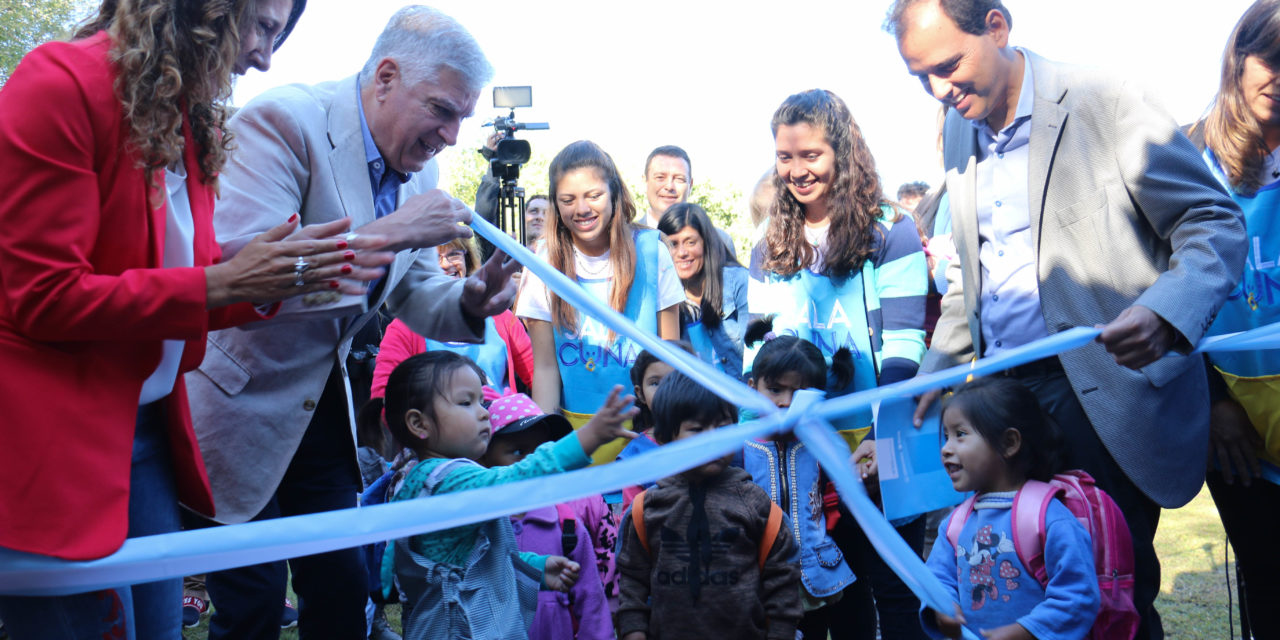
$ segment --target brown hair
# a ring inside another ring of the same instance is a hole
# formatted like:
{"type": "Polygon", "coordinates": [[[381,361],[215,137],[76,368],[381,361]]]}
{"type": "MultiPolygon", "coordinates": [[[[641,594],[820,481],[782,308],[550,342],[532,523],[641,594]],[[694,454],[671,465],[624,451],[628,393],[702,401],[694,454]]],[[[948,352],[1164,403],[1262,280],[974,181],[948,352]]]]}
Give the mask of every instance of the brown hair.
{"type": "MultiPolygon", "coordinates": [[[[594,169],[607,186],[612,209],[609,233],[610,245],[610,261],[613,272],[609,303],[612,308],[620,312],[625,310],[635,273],[636,259],[636,247],[633,239],[635,230],[632,220],[636,212],[635,204],[611,157],[596,144],[589,141],[578,141],[567,146],[556,155],[549,167],[549,186],[550,202],[556,214],[551,216],[551,231],[546,238],[549,264],[572,280],[576,280],[573,235],[558,213],[558,183],[567,173],[581,169],[594,169]]],[[[550,304],[554,326],[569,331],[577,330],[577,311],[566,301],[552,293],[550,304]]],[[[611,329],[609,335],[611,341],[615,335],[611,329]]]]}
{"type": "Polygon", "coordinates": [[[1224,51],[1219,91],[1203,124],[1206,145],[1212,150],[1234,190],[1246,194],[1254,193],[1261,184],[1259,175],[1265,159],[1269,152],[1261,125],[1248,105],[1243,92],[1242,79],[1246,57],[1257,56],[1271,69],[1280,69],[1280,0],[1257,0],[1242,16],[1231,33],[1224,51]]]}
{"type": "Polygon", "coordinates": [[[169,0],[104,0],[97,15],[78,31],[76,38],[84,38],[106,29],[112,39],[111,58],[118,71],[114,84],[130,129],[128,148],[139,156],[141,167],[154,172],[182,162],[184,145],[182,126],[185,108],[198,151],[202,182],[212,183],[226,161],[233,136],[223,129],[227,114],[224,103],[231,93],[233,68],[241,50],[240,29],[249,24],[257,2],[253,0],[192,0],[180,3],[169,0]]]}
{"type": "MultiPolygon", "coordinates": [[[[872,249],[876,221],[882,214],[881,206],[888,204],[884,198],[873,158],[856,122],[844,102],[832,92],[815,89],[788,97],[774,114],[771,125],[775,138],[780,127],[805,123],[822,132],[834,152],[834,179],[826,198],[830,221],[821,272],[829,277],[844,278],[859,270],[872,249]]],[[[804,235],[805,218],[803,206],[790,192],[783,177],[774,172],[776,192],[765,237],[766,249],[763,269],[785,276],[793,275],[813,262],[817,254],[804,235]]],[[[893,214],[895,222],[900,215],[894,208],[893,214]]]]}

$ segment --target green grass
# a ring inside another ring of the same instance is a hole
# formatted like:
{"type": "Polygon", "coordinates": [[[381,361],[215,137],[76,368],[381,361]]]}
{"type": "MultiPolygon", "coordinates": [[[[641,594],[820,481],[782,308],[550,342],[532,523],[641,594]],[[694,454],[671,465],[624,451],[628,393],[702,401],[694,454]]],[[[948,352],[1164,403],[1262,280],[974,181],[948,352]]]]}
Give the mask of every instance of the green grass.
{"type": "MultiPolygon", "coordinates": [[[[1161,590],[1156,603],[1162,617],[1168,640],[1206,640],[1231,638],[1229,620],[1239,620],[1235,604],[1234,579],[1232,584],[1232,608],[1228,612],[1228,594],[1224,565],[1234,578],[1234,557],[1224,557],[1227,548],[1225,536],[1209,492],[1205,489],[1190,503],[1181,509],[1166,510],[1162,513],[1156,546],[1162,565],[1161,590]]],[[[198,628],[184,630],[184,640],[202,640],[207,637],[208,620],[207,615],[198,628]]],[[[389,606],[387,613],[393,629],[400,630],[400,606],[389,606]]],[[[282,631],[281,640],[297,640],[297,630],[282,631]]],[[[296,602],[296,596],[290,588],[288,596],[296,602]]],[[[1239,628],[1237,623],[1235,631],[1238,638],[1239,628]]]]}
{"type": "Polygon", "coordinates": [[[1236,638],[1240,632],[1235,599],[1234,556],[1227,556],[1226,538],[1212,500],[1206,487],[1193,501],[1183,508],[1163,511],[1156,540],[1156,547],[1162,566],[1161,590],[1156,602],[1157,609],[1161,614],[1167,638],[1171,640],[1231,639],[1230,622],[1235,621],[1236,638]],[[1228,611],[1227,571],[1231,576],[1232,607],[1228,611]]]}

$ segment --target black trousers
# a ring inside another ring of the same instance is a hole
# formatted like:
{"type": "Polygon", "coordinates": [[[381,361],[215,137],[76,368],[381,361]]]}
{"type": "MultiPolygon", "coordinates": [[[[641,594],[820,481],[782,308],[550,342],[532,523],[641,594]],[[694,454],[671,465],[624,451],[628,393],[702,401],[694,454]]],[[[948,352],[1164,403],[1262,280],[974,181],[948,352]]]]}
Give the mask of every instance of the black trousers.
{"type": "MultiPolygon", "coordinates": [[[[361,486],[348,419],[343,382],[335,366],[305,434],[274,496],[254,521],[355,507],[361,486]]],[[[363,555],[358,547],[288,560],[299,607],[298,633],[301,639],[363,640],[367,634],[365,606],[368,595],[368,578],[363,555]]],[[[209,640],[251,640],[279,638],[288,573],[285,560],[208,574],[207,587],[215,610],[210,623],[209,640]]]]}
{"type": "MultiPolygon", "coordinates": [[[[879,636],[887,640],[923,640],[928,637],[924,632],[919,621],[920,601],[881,558],[853,517],[842,504],[840,519],[831,534],[857,578],[856,582],[845,588],[840,601],[806,613],[799,627],[805,638],[831,638],[835,640],[876,640],[878,621],[879,636]]],[[[918,555],[923,542],[926,517],[922,516],[895,529],[918,555]]]]}
{"type": "Polygon", "coordinates": [[[1274,535],[1280,528],[1280,486],[1259,478],[1253,479],[1250,487],[1244,487],[1237,476],[1233,484],[1226,484],[1219,471],[1210,471],[1207,476],[1207,483],[1236,556],[1238,584],[1240,595],[1240,614],[1242,628],[1247,628],[1256,640],[1280,639],[1280,553],[1276,551],[1274,535]]]}
{"type": "MultiPolygon", "coordinates": [[[[1137,488],[1121,469],[1101,442],[1063,371],[1051,367],[1025,375],[1013,376],[1029,388],[1037,397],[1041,405],[1056,421],[1061,432],[1065,468],[1085,470],[1094,478],[1098,486],[1109,494],[1124,514],[1133,540],[1135,564],[1135,605],[1143,621],[1135,637],[1139,640],[1158,640],[1164,637],[1161,620],[1153,604],[1160,587],[1160,565],[1153,544],[1160,516],[1160,507],[1137,488]]],[[[1196,474],[1200,470],[1188,470],[1196,474]]]]}

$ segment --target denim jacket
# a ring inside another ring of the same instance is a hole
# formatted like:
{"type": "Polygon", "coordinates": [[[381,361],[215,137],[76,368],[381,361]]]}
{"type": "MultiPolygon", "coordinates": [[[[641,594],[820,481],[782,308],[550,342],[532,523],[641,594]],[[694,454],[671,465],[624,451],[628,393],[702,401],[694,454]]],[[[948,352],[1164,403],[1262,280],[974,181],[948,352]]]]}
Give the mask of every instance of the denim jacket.
{"type": "Polygon", "coordinates": [[[818,462],[803,442],[748,441],[744,448],[744,467],[756,483],[768,492],[771,498],[788,514],[792,533],[799,545],[802,584],[810,595],[821,598],[837,594],[856,579],[835,542],[828,534],[823,509],[823,490],[818,462]]]}

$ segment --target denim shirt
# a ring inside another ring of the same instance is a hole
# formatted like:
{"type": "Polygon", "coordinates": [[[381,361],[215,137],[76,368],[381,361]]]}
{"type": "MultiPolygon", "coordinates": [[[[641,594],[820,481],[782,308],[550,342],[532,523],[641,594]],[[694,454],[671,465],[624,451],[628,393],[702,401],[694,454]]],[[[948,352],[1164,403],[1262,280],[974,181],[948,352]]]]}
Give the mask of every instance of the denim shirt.
{"type": "Polygon", "coordinates": [[[681,339],[691,342],[701,358],[716,366],[719,370],[741,380],[743,369],[744,337],[749,318],[747,299],[749,276],[748,270],[738,265],[726,265],[722,271],[722,284],[721,325],[713,329],[707,329],[705,323],[698,323],[713,353],[704,353],[706,344],[692,338],[690,334],[691,326],[681,325],[681,339]]]}
{"type": "Polygon", "coordinates": [[[856,580],[835,541],[828,535],[823,508],[823,490],[818,462],[803,442],[748,441],[743,449],[744,468],[752,477],[788,515],[789,523],[800,550],[801,582],[810,595],[821,598],[837,594],[856,580]]]}

